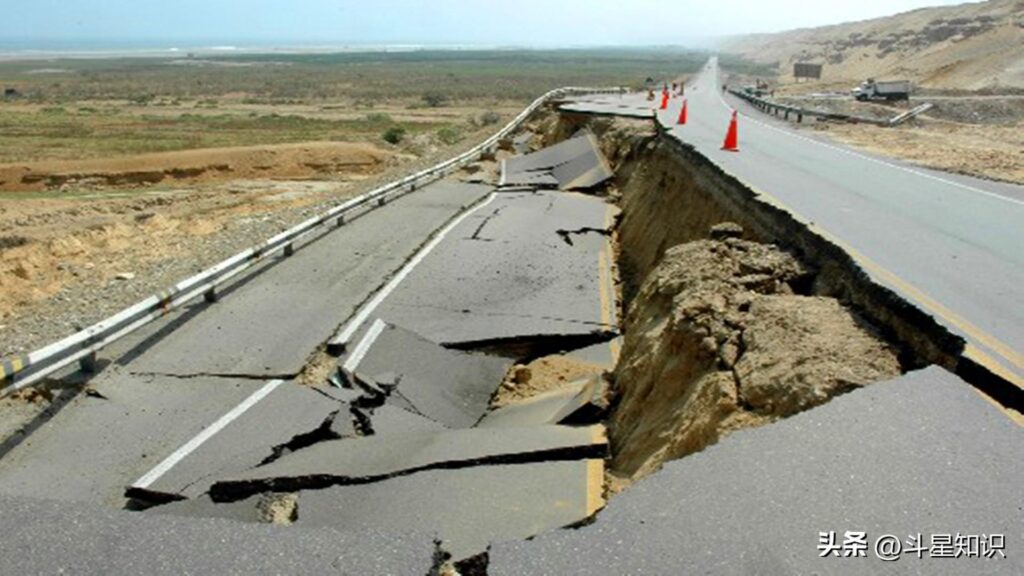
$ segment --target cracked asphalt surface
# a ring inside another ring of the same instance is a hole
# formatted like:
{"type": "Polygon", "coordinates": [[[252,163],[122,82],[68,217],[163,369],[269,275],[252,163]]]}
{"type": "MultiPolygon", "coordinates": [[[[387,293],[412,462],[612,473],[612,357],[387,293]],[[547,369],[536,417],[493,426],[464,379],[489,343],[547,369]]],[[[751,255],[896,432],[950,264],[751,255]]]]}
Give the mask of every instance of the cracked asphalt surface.
{"type": "MultiPolygon", "coordinates": [[[[0,530],[14,553],[0,556],[0,572],[425,574],[438,564],[438,545],[458,561],[488,551],[489,574],[844,573],[962,573],[965,562],[886,563],[816,557],[817,531],[1006,533],[1008,558],[978,565],[988,573],[1021,573],[1021,431],[957,377],[934,367],[840,397],[830,404],[755,431],[739,432],[707,450],[676,462],[624,492],[591,523],[580,524],[603,506],[605,430],[592,419],[571,427],[556,423],[595,397],[585,385],[481,416],[511,359],[485,355],[540,340],[543,347],[590,345],[575,353],[604,360],[618,327],[606,287],[609,241],[606,228],[617,210],[595,196],[546,190],[508,190],[444,181],[396,201],[243,278],[215,304],[195,304],[111,347],[87,394],[80,394],[0,458],[0,530]],[[493,195],[485,209],[470,214],[380,302],[337,365],[351,364],[351,373],[331,372],[315,387],[296,383],[314,352],[454,217],[493,195]],[[257,525],[256,502],[265,492],[294,493],[299,511],[291,527],[257,525]],[[372,322],[380,319],[397,328],[373,336],[372,322]],[[117,510],[154,506],[143,513],[117,510]]],[[[602,172],[575,162],[565,179],[602,172]]],[[[622,111],[622,101],[602,104],[622,111]]]]}
{"type": "MultiPolygon", "coordinates": [[[[293,559],[288,572],[426,573],[435,562],[436,541],[463,557],[482,552],[493,538],[520,538],[581,520],[600,506],[606,438],[602,427],[569,427],[543,423],[511,429],[474,429],[513,359],[444,349],[439,344],[525,336],[554,338],[614,330],[600,284],[599,258],[608,248],[607,237],[587,233],[607,223],[610,208],[598,198],[552,191],[500,193],[492,208],[462,222],[384,301],[378,314],[399,324],[366,352],[352,380],[308,386],[296,383],[312,355],[445,224],[492,193],[493,187],[447,180],[401,198],[311,242],[290,257],[275,259],[224,290],[217,304],[195,303],[105,349],[100,372],[88,380],[90,394],[78,394],[32,433],[13,442],[0,462],[0,498],[16,503],[0,523],[21,522],[19,542],[26,542],[46,525],[23,518],[34,515],[62,525],[55,538],[80,540],[67,550],[91,550],[80,564],[90,571],[117,573],[148,565],[146,572],[221,571],[228,573],[274,572],[284,559],[293,559]],[[248,498],[225,504],[212,498],[248,490],[298,490],[299,520],[307,527],[334,529],[287,554],[281,548],[312,531],[294,526],[283,541],[228,564],[244,536],[263,543],[269,528],[243,525],[258,518],[248,498]],[[110,550],[120,530],[131,530],[129,545],[151,547],[134,559],[110,550]],[[220,546],[203,546],[190,555],[180,552],[219,531],[233,532],[220,546]],[[463,365],[462,387],[446,386],[456,359],[463,365]],[[558,230],[580,230],[575,242],[564,242],[558,230]],[[401,518],[415,508],[417,522],[407,525],[401,518]],[[168,542],[151,544],[163,529],[168,542]],[[389,542],[377,528],[396,532],[389,542]],[[116,510],[154,507],[143,513],[116,510]],[[466,514],[450,515],[455,504],[466,514]]],[[[70,566],[67,555],[50,553],[36,564],[24,558],[6,565],[34,572],[70,566]]]]}

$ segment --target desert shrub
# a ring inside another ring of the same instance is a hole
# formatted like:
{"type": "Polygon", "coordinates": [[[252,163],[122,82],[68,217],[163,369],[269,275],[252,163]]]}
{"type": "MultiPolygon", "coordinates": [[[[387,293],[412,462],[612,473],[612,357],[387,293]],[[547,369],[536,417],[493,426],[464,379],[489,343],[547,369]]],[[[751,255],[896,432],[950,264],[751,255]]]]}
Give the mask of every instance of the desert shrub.
{"type": "Polygon", "coordinates": [[[389,114],[385,113],[371,113],[366,116],[366,121],[373,123],[391,123],[392,119],[389,114]]]}
{"type": "Polygon", "coordinates": [[[449,145],[457,143],[462,139],[462,132],[455,127],[447,126],[437,130],[437,138],[445,144],[449,145]]]}
{"type": "Polygon", "coordinates": [[[487,111],[480,115],[479,120],[480,125],[485,126],[494,124],[500,121],[501,118],[499,114],[493,111],[487,111]]]}
{"type": "Polygon", "coordinates": [[[398,126],[394,126],[384,131],[382,135],[382,139],[391,144],[397,144],[404,140],[407,131],[402,127],[398,126]]]}
{"type": "Polygon", "coordinates": [[[421,98],[426,105],[433,108],[445,106],[449,100],[448,95],[439,91],[429,91],[424,93],[421,98]]]}

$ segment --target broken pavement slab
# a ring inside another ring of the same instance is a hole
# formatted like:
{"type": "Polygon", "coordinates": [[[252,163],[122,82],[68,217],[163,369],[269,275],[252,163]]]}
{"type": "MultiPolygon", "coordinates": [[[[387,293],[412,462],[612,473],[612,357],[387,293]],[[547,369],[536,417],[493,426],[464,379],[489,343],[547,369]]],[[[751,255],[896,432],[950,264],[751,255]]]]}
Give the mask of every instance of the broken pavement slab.
{"type": "Polygon", "coordinates": [[[7,552],[0,555],[0,574],[102,574],[110,576],[205,574],[363,574],[424,575],[434,566],[435,536],[431,533],[416,534],[404,529],[387,532],[371,529],[357,531],[322,527],[314,529],[243,523],[220,519],[186,518],[110,509],[101,505],[0,495],[0,528],[7,552]]]}
{"type": "Polygon", "coordinates": [[[602,95],[594,94],[569,99],[558,108],[561,112],[579,113],[591,115],[606,115],[645,119],[654,119],[656,115],[654,109],[656,102],[647,101],[635,94],[625,95],[602,95]]]}
{"type": "Polygon", "coordinates": [[[614,370],[618,357],[618,352],[621,348],[623,340],[623,336],[618,336],[606,342],[604,342],[565,352],[564,355],[578,360],[601,366],[607,370],[614,370]]]}
{"type": "Polygon", "coordinates": [[[413,407],[415,412],[452,428],[467,428],[476,424],[486,411],[491,397],[500,384],[512,363],[509,359],[483,354],[449,350],[410,331],[377,321],[355,348],[352,358],[344,360],[345,371],[353,371],[357,381],[376,381],[383,377],[398,385],[393,387],[405,401],[413,407]]]}
{"type": "Polygon", "coordinates": [[[606,384],[602,377],[592,377],[570,383],[562,389],[545,393],[523,401],[507,405],[488,413],[481,421],[478,426],[482,428],[503,427],[519,427],[550,424],[589,424],[599,421],[608,407],[605,400],[606,384]]]}
{"type": "Polygon", "coordinates": [[[524,428],[461,429],[432,432],[422,431],[322,442],[285,456],[267,465],[215,482],[209,492],[214,501],[233,501],[266,491],[283,492],[325,488],[336,485],[367,483],[437,468],[452,469],[485,465],[602,458],[607,454],[607,441],[604,426],[596,425],[587,427],[543,426],[524,428]]]}
{"type": "Polygon", "coordinates": [[[500,185],[526,185],[542,187],[556,187],[563,190],[586,189],[592,188],[611,178],[614,174],[611,168],[601,152],[599,143],[593,133],[585,130],[567,140],[529,154],[507,158],[501,162],[500,185]]]}
{"type": "Polygon", "coordinates": [[[162,460],[265,385],[263,381],[243,379],[147,377],[131,375],[112,369],[99,376],[89,385],[103,397],[79,395],[0,460],[0,493],[33,497],[96,502],[119,507],[124,503],[123,488],[148,472],[162,460]]]}
{"type": "Polygon", "coordinates": [[[444,549],[457,561],[484,552],[491,543],[524,539],[546,531],[576,524],[590,517],[603,505],[603,461],[599,459],[509,465],[482,466],[468,469],[429,471],[366,485],[344,486],[301,492],[297,527],[327,526],[350,529],[405,530],[424,533],[435,529],[444,549]]]}
{"type": "Polygon", "coordinates": [[[390,404],[385,404],[365,412],[363,416],[369,424],[370,432],[374,435],[385,435],[420,432],[435,432],[444,430],[445,426],[435,421],[416,414],[406,409],[390,404]]]}
{"type": "Polygon", "coordinates": [[[591,524],[576,530],[551,532],[529,542],[499,543],[490,549],[490,575],[583,574],[770,573],[859,574],[890,571],[929,574],[1024,574],[1024,555],[1012,551],[1020,549],[1024,461],[1024,431],[964,382],[939,367],[931,367],[839,396],[829,403],[760,428],[738,431],[703,451],[665,464],[664,468],[617,495],[591,524]],[[927,547],[933,534],[1004,534],[1006,542],[1005,558],[920,558],[905,553],[898,562],[882,562],[869,549],[865,558],[819,557],[818,533],[836,531],[841,544],[845,531],[866,531],[870,547],[883,535],[923,534],[927,547]]]}
{"type": "Polygon", "coordinates": [[[289,257],[271,259],[250,282],[241,282],[214,305],[203,308],[201,314],[175,314],[168,317],[167,323],[181,323],[172,331],[163,335],[140,357],[130,361],[130,369],[136,373],[292,378],[302,370],[311,352],[324,342],[344,319],[411,257],[427,238],[457,214],[488,195],[494,187],[443,180],[388,203],[386,208],[369,212],[320,237],[289,257]]]}
{"type": "Polygon", "coordinates": [[[258,494],[235,502],[216,503],[207,496],[151,508],[145,513],[200,518],[224,518],[243,522],[264,523],[269,520],[261,504],[270,499],[289,497],[297,502],[293,525],[302,528],[337,528],[349,531],[408,531],[435,535],[442,543],[443,549],[459,560],[484,552],[491,543],[528,538],[545,531],[576,524],[590,517],[604,504],[603,494],[604,466],[600,459],[508,465],[495,465],[453,470],[434,470],[363,485],[339,486],[290,494],[258,494]]]}
{"type": "Polygon", "coordinates": [[[311,389],[288,382],[283,382],[264,398],[229,423],[206,441],[186,453],[167,470],[155,477],[150,477],[151,472],[140,476],[127,486],[126,496],[152,502],[164,502],[172,500],[197,497],[205,492],[213,481],[220,477],[233,475],[284,456],[291,452],[322,441],[356,435],[348,405],[331,399],[311,389]]]}
{"type": "Polygon", "coordinates": [[[206,494],[191,499],[175,501],[147,508],[144,512],[148,514],[165,515],[188,518],[219,518],[248,523],[279,524],[288,525],[293,524],[299,512],[299,496],[294,494],[261,493],[239,501],[227,503],[216,503],[206,494]],[[274,518],[266,513],[266,503],[287,499],[292,499],[293,508],[289,511],[295,516],[287,522],[274,522],[274,518]]]}
{"type": "Polygon", "coordinates": [[[602,261],[607,261],[608,239],[602,234],[616,209],[599,198],[575,193],[544,191],[533,194],[498,195],[484,210],[465,220],[382,302],[375,315],[443,345],[469,348],[490,343],[547,338],[551,340],[570,338],[575,342],[558,345],[559,350],[579,345],[579,338],[589,338],[588,345],[615,333],[614,312],[602,286],[602,261]],[[566,243],[558,231],[585,231],[573,236],[573,244],[566,243]]]}

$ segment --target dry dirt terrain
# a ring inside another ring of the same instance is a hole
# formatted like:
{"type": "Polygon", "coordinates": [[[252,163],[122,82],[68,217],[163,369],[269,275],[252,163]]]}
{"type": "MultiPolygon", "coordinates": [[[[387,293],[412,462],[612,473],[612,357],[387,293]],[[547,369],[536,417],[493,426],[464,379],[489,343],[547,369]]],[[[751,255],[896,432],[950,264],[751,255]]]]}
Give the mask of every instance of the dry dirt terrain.
{"type": "Polygon", "coordinates": [[[424,51],[404,53],[358,53],[172,58],[89,58],[0,61],[0,318],[0,356],[32,350],[81,329],[343,200],[451,157],[487,138],[538,95],[563,85],[627,85],[698,68],[705,58],[702,54],[643,51],[530,51],[424,51]]]}
{"type": "MultiPolygon", "coordinates": [[[[620,477],[635,479],[657,470],[663,462],[699,451],[734,430],[762,425],[823,403],[849,390],[898,375],[901,370],[894,350],[865,323],[833,297],[798,295],[792,288],[809,273],[801,263],[775,246],[723,237],[684,243],[668,249],[660,263],[645,279],[627,314],[623,353],[614,375],[620,399],[610,424],[613,449],[612,471],[620,477]]],[[[728,223],[714,227],[740,236],[743,229],[728,223]]]]}
{"type": "Polygon", "coordinates": [[[964,90],[1024,88],[1024,3],[1020,0],[990,0],[984,2],[920,9],[893,16],[843,24],[778,33],[738,37],[725,43],[722,50],[762,63],[777,63],[781,82],[792,82],[793,62],[808,62],[824,64],[821,86],[859,82],[867,78],[907,78],[924,87],[964,90]]]}
{"type": "Polygon", "coordinates": [[[983,178],[1024,184],[1024,120],[1001,126],[959,123],[924,118],[896,128],[881,128],[863,125],[824,123],[816,125],[813,129],[821,131],[843,143],[869,151],[909,161],[922,166],[983,178]]]}
{"type": "Polygon", "coordinates": [[[57,160],[0,164],[0,191],[22,192],[27,191],[81,192],[91,190],[102,190],[112,187],[148,186],[178,182],[188,184],[256,178],[291,179],[321,178],[333,174],[366,174],[377,172],[392,154],[370,144],[315,142],[285,145],[203,149],[86,160],[57,160]]]}
{"type": "Polygon", "coordinates": [[[0,165],[0,170],[0,298],[0,355],[29,351],[75,331],[262,240],[335,203],[458,153],[494,129],[486,126],[456,145],[430,144],[422,156],[386,144],[323,142],[173,152],[104,159],[43,161],[0,165]]]}
{"type": "MultiPolygon", "coordinates": [[[[800,126],[823,132],[842,143],[935,169],[1024,184],[1024,2],[1017,0],[992,0],[984,2],[916,10],[891,17],[776,34],[741,37],[727,42],[725,50],[762,63],[775,64],[777,76],[767,78],[775,101],[802,108],[886,120],[927,101],[935,106],[920,117],[896,128],[880,128],[872,125],[812,122],[800,126]],[[855,102],[848,91],[868,77],[911,80],[915,87],[909,103],[855,102]],[[796,82],[792,75],[794,62],[823,63],[822,80],[796,82]]],[[[754,77],[735,75],[729,78],[732,85],[753,84],[754,77]]]]}

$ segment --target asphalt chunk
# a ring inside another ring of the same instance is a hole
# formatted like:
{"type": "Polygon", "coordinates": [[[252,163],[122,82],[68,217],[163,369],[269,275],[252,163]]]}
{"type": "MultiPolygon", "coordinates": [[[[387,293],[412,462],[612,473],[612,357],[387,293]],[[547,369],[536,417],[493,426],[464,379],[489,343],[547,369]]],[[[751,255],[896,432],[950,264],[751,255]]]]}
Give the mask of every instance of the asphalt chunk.
{"type": "Polygon", "coordinates": [[[585,427],[537,426],[526,428],[506,428],[421,431],[322,442],[282,457],[270,464],[216,481],[209,489],[210,497],[219,502],[239,500],[261,492],[290,492],[335,486],[370,483],[432,469],[457,469],[488,465],[602,458],[607,454],[607,439],[603,425],[585,427]]]}
{"type": "Polygon", "coordinates": [[[376,382],[382,378],[398,385],[386,387],[398,391],[390,401],[451,428],[466,428],[475,425],[486,411],[493,392],[500,384],[512,362],[506,358],[447,349],[416,334],[393,325],[387,325],[354,369],[356,381],[376,382]]]}

